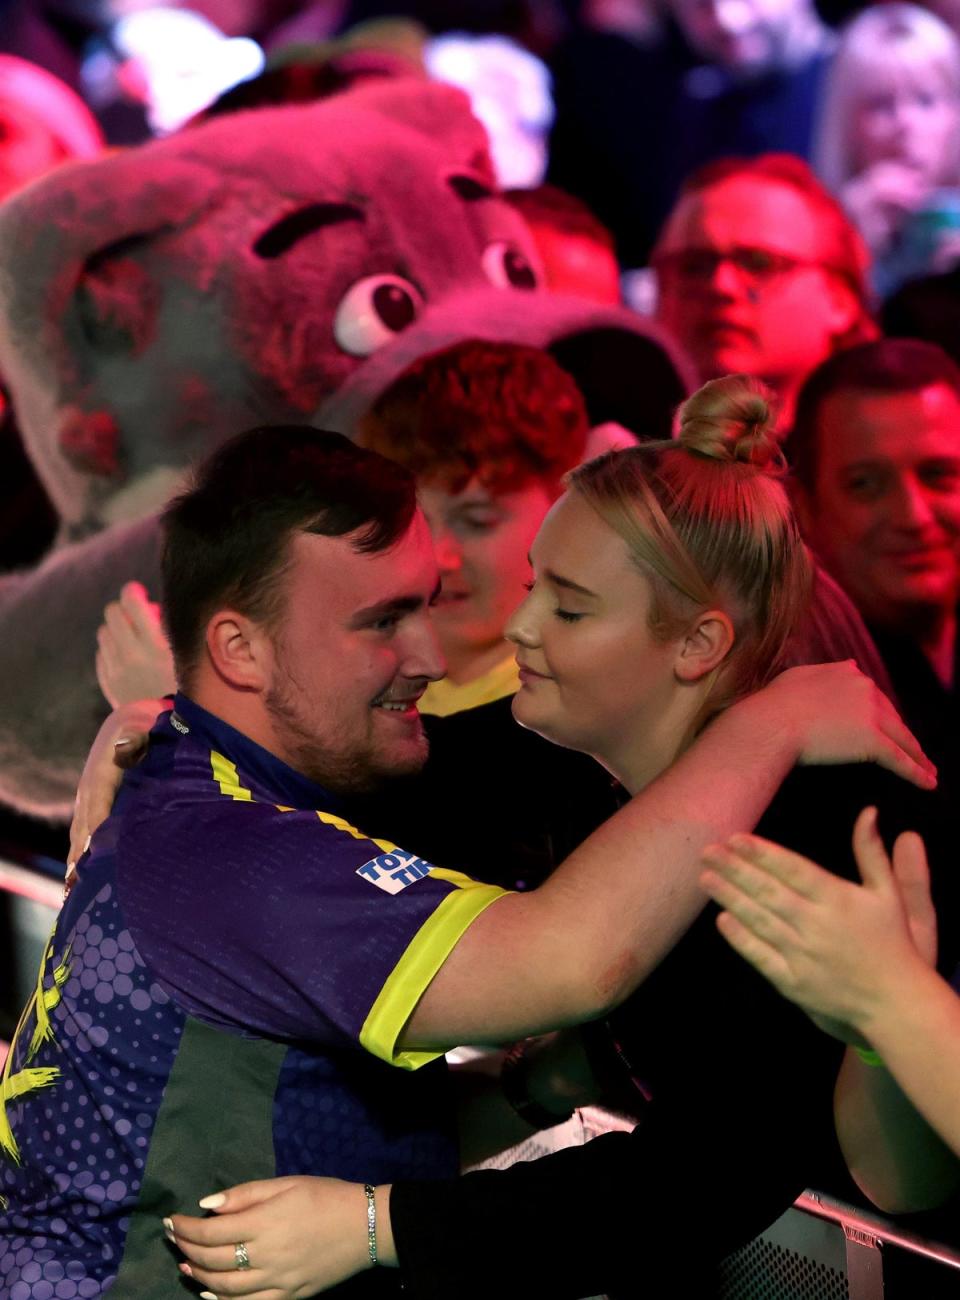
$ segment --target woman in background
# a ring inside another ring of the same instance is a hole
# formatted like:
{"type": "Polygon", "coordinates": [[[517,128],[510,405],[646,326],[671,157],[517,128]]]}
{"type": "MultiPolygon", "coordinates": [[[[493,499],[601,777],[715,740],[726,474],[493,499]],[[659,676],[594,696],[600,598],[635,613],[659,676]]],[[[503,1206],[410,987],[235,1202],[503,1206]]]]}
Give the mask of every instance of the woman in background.
{"type": "Polygon", "coordinates": [[[927,10],[909,3],[887,3],[869,7],[852,20],[844,30],[825,85],[813,163],[825,183],[840,198],[861,230],[873,256],[875,289],[884,298],[906,280],[950,267],[960,254],[960,43],[951,28],[927,10]]]}

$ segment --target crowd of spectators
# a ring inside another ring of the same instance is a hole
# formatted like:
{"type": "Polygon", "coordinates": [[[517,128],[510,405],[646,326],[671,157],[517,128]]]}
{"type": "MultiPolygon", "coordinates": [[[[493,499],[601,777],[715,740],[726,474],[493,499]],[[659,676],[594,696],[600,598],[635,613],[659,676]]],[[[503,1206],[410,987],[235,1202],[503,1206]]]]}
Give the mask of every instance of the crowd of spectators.
{"type": "MultiPolygon", "coordinates": [[[[852,658],[887,692],[939,771],[941,797],[954,807],[960,775],[957,614],[960,586],[960,15],[947,2],[817,6],[806,0],[397,0],[205,0],[166,6],[105,0],[0,0],[0,199],[58,166],[245,109],[346,95],[357,82],[397,77],[443,80],[462,87],[487,131],[502,191],[531,228],[549,291],[633,309],[665,331],[699,385],[735,373],[763,383],[772,460],[786,459],[788,496],[811,557],[811,608],[783,663],[852,658]]],[[[535,888],[618,803],[608,781],[579,755],[546,755],[530,735],[498,771],[499,841],[511,844],[508,871],[456,856],[463,784],[484,800],[520,679],[502,633],[529,567],[529,551],[568,471],[596,453],[662,435],[663,412],[639,398],[609,422],[564,367],[563,352],[466,341],[418,361],[378,395],[359,427],[357,442],[402,463],[414,475],[444,582],[435,617],[450,675],[423,696],[435,750],[424,780],[441,815],[424,828],[403,787],[379,806],[435,858],[511,891],[535,888]],[[542,788],[522,784],[532,767],[541,771],[542,788]]],[[[812,862],[795,869],[768,847],[742,842],[708,860],[710,893],[727,911],[725,938],[813,1016],[839,1015],[822,984],[792,978],[796,954],[773,958],[747,931],[766,925],[743,899],[763,868],[829,909],[832,901],[812,862]]],[[[149,592],[129,586],[106,611],[96,667],[111,706],[175,690],[172,663],[149,592]]],[[[0,382],[0,574],[34,562],[54,539],[55,517],[19,442],[15,412],[0,382]]],[[[957,1009],[891,920],[876,941],[891,944],[954,1028],[957,1009]]],[[[67,857],[66,833],[0,812],[0,837],[67,857]]],[[[896,895],[898,856],[891,871],[860,828],[862,886],[896,895]]],[[[625,382],[610,359],[595,373],[600,404],[625,382]]],[[[919,1109],[956,1149],[947,1103],[919,1109]]],[[[838,1160],[821,1177],[848,1198],[858,1195],[838,1160]]],[[[857,924],[872,935],[865,895],[847,897],[857,924]]],[[[884,1038],[899,1061],[902,1022],[884,1038]]],[[[933,856],[954,848],[955,838],[927,844],[933,856]]],[[[818,960],[834,959],[827,935],[818,960]]]]}

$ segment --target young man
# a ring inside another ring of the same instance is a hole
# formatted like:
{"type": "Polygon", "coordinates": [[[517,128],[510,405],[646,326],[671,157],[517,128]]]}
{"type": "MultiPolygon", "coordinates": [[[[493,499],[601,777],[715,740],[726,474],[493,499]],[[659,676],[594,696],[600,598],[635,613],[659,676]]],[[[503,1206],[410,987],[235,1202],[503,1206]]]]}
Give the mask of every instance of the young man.
{"type": "Polygon", "coordinates": [[[856,605],[868,625],[888,671],[905,717],[941,769],[942,784],[960,778],[957,695],[957,603],[960,586],[960,369],[936,344],[889,338],[842,352],[815,370],[800,393],[795,424],[786,450],[795,472],[797,514],[811,547],[856,605]]]}
{"type": "Polygon", "coordinates": [[[728,373],[744,372],[762,379],[774,389],[781,401],[780,427],[789,430],[797,390],[814,367],[838,350],[875,336],[876,330],[869,313],[867,280],[868,254],[857,231],[838,204],[800,159],[785,155],[765,155],[754,160],[732,159],[706,166],[688,179],[661,233],[652,257],[660,290],[656,317],[682,342],[696,366],[701,382],[728,373]]]}
{"type": "Polygon", "coordinates": [[[446,679],[429,687],[421,707],[428,714],[447,715],[513,694],[519,685],[511,648],[503,636],[508,617],[521,600],[531,572],[527,553],[549,507],[561,492],[561,478],[583,458],[589,424],[584,402],[574,380],[543,350],[516,344],[469,340],[427,355],[411,365],[379,396],[361,422],[358,442],[405,466],[416,476],[419,500],[430,526],[443,586],[434,607],[434,620],[447,667],[446,679]]]}
{"type": "MultiPolygon", "coordinates": [[[[333,435],[296,427],[255,430],[220,449],[166,515],[165,613],[181,689],[141,765],[127,775],[112,815],[99,831],[60,918],[2,1076],[0,1272],[12,1294],[28,1293],[36,1277],[70,1278],[86,1296],[168,1297],[172,1264],[158,1221],[219,1184],[298,1171],[379,1180],[452,1171],[456,1155],[441,1072],[412,1073],[458,1042],[503,1040],[604,1014],[646,976],[701,909],[696,859],[707,841],[753,824],[795,760],[872,754],[929,785],[929,772],[900,748],[913,742],[877,698],[850,670],[810,669],[791,674],[729,712],[661,779],[600,827],[535,894],[508,893],[434,866],[382,836],[371,838],[343,817],[343,800],[393,774],[417,770],[426,752],[416,701],[443,669],[429,613],[439,578],[427,527],[406,471],[333,435]]],[[[236,1243],[236,1269],[250,1267],[246,1242],[236,1243]]],[[[391,1284],[374,1274],[358,1288],[391,1284]]]]}

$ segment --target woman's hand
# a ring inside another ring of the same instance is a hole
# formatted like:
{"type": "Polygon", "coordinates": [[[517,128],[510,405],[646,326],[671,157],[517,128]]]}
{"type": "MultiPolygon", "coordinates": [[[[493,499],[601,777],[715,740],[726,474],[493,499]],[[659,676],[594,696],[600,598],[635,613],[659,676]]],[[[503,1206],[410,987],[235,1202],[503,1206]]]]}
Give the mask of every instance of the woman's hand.
{"type": "Polygon", "coordinates": [[[755,725],[758,737],[785,727],[793,736],[799,764],[823,765],[873,761],[926,790],[936,787],[936,770],[883,691],[850,660],[839,663],[796,667],[782,673],[768,686],[734,706],[738,711],[753,710],[757,718],[755,725]]]}
{"type": "Polygon", "coordinates": [[[123,587],[119,599],[106,606],[103,623],[98,632],[98,648],[96,656],[96,673],[101,690],[112,708],[146,698],[162,696],[175,690],[175,676],[171,651],[160,623],[159,607],[149,600],[146,590],[139,582],[129,582],[123,587]]]}
{"type": "Polygon", "coordinates": [[[931,192],[930,182],[916,170],[896,160],[885,160],[875,164],[849,182],[843,189],[843,202],[875,256],[888,251],[910,215],[921,207],[931,192]]]}
{"type": "Polygon", "coordinates": [[[146,749],[148,734],[154,725],[159,714],[169,709],[171,703],[164,699],[141,699],[118,708],[108,716],[99,730],[86,760],[78,788],[70,831],[70,847],[67,880],[67,893],[72,886],[76,863],[89,846],[92,835],[109,814],[124,771],[139,761],[146,749]]]}
{"type": "MultiPolygon", "coordinates": [[[[180,1270],[204,1287],[206,1296],[247,1296],[257,1300],[292,1300],[312,1296],[370,1267],[367,1234],[367,1202],[362,1185],[329,1178],[299,1176],[278,1178],[243,1184],[201,1200],[201,1207],[215,1210],[215,1217],[200,1218],[179,1214],[163,1222],[166,1235],[186,1256],[180,1270]],[[250,1268],[237,1269],[237,1243],[245,1245],[250,1268]]],[[[377,1240],[380,1263],[395,1264],[388,1208],[389,1186],[377,1187],[377,1240]]]]}
{"type": "Polygon", "coordinates": [[[908,964],[936,964],[936,919],[929,893],[929,876],[922,839],[911,831],[898,836],[890,862],[877,829],[875,808],[867,808],[858,816],[853,835],[854,852],[863,883],[858,885],[832,875],[804,857],[755,836],[734,836],[725,847],[713,846],[704,853],[703,887],[724,909],[716,924],[726,940],[786,997],[799,1005],[824,1029],[844,1041],[859,1043],[885,1009],[908,964]]]}

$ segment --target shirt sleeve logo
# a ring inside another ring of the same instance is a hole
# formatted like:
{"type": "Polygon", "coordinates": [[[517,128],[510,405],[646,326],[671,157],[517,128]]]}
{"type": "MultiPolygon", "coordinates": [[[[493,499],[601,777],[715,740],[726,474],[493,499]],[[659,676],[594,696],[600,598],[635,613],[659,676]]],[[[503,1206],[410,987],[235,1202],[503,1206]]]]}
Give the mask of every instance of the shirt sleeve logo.
{"type": "Polygon", "coordinates": [[[381,854],[357,868],[356,873],[380,889],[392,895],[397,894],[428,874],[432,869],[431,864],[416,856],[399,849],[381,854]]]}

